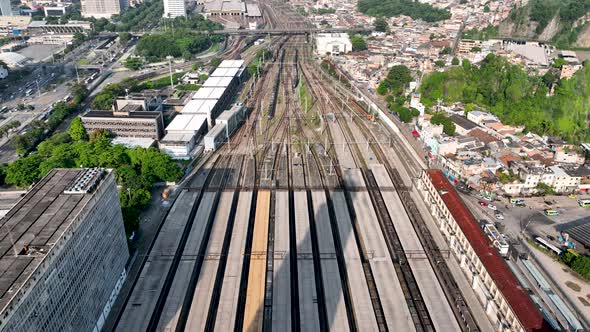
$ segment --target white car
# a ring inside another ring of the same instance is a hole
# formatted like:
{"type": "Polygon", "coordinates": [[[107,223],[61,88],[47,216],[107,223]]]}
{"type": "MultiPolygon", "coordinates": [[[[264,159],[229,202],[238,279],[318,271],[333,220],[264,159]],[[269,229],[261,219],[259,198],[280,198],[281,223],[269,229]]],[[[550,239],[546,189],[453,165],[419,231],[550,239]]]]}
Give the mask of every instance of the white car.
{"type": "Polygon", "coordinates": [[[499,213],[495,214],[496,219],[500,220],[504,220],[504,218],[503,214],[499,213]]]}
{"type": "Polygon", "coordinates": [[[495,205],[489,204],[488,203],[487,207],[492,210],[496,211],[497,209],[497,207],[495,205]]]}

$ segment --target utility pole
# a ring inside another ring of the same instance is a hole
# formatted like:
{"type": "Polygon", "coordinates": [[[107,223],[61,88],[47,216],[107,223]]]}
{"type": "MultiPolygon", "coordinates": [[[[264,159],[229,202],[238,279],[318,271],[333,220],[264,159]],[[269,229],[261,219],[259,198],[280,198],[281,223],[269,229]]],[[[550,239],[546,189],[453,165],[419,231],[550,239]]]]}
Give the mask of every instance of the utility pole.
{"type": "Polygon", "coordinates": [[[173,58],[173,56],[169,56],[171,55],[167,56],[166,55],[166,60],[167,59],[169,63],[169,67],[170,81],[172,89],[174,89],[174,84],[172,74],[171,62],[173,58]]]}
{"type": "Polygon", "coordinates": [[[77,64],[75,63],[74,62],[76,75],[77,79],[77,83],[79,84],[80,83],[80,79],[79,74],[77,68],[77,64]]]}

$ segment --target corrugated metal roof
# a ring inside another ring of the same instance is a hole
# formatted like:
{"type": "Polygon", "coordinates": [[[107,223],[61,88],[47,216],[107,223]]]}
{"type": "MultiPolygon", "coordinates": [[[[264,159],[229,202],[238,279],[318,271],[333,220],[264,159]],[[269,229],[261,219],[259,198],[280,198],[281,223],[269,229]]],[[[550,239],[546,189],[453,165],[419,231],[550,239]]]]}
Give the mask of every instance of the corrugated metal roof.
{"type": "Polygon", "coordinates": [[[437,191],[445,190],[447,192],[441,195],[441,198],[449,210],[487,271],[501,292],[526,331],[551,331],[550,327],[541,315],[539,311],[527,294],[519,284],[516,278],[496,251],[479,226],[476,220],[461,199],[453,187],[440,170],[426,170],[427,173],[437,191]]]}

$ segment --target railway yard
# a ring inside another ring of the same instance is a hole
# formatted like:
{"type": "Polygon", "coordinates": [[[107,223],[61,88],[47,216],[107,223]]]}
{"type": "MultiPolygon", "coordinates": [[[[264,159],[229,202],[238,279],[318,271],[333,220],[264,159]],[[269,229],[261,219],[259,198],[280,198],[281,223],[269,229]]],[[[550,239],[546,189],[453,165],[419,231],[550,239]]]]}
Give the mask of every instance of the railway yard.
{"type": "MultiPolygon", "coordinates": [[[[250,114],[228,142],[211,154],[180,191],[145,259],[140,273],[116,321],[117,331],[438,331],[475,331],[479,329],[445,261],[447,252],[438,248],[408,189],[411,179],[418,176],[421,168],[400,146],[398,142],[342,84],[333,80],[321,70],[304,36],[273,37],[268,46],[274,58],[266,62],[260,76],[245,85],[242,95],[250,114]]],[[[296,26],[297,20],[282,20],[280,14],[270,13],[270,26],[283,22],[296,26]]],[[[267,14],[271,5],[261,2],[261,7],[267,14]]]]}

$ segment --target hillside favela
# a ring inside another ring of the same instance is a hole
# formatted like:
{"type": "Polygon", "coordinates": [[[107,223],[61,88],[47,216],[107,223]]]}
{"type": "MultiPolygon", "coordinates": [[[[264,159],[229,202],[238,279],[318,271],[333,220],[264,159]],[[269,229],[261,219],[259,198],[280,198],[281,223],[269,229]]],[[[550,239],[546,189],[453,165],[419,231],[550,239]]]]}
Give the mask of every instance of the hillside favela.
{"type": "Polygon", "coordinates": [[[0,0],[0,332],[350,332],[590,332],[590,0],[0,0]]]}

